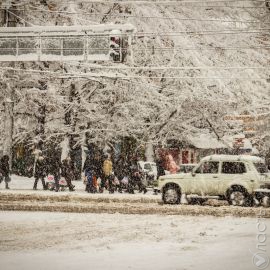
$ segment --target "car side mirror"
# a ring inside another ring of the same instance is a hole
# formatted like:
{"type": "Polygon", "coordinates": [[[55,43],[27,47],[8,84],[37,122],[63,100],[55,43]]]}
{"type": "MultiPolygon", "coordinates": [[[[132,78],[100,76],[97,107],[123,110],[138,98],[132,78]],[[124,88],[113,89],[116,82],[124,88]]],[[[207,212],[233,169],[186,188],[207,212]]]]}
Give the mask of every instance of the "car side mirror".
{"type": "Polygon", "coordinates": [[[196,174],[195,172],[191,172],[191,174],[194,178],[196,174]]]}

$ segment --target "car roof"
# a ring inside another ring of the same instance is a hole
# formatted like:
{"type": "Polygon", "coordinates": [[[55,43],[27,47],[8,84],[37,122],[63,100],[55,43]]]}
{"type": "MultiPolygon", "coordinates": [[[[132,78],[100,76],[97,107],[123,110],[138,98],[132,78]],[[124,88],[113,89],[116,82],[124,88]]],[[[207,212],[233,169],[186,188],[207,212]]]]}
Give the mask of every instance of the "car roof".
{"type": "Polygon", "coordinates": [[[201,161],[247,161],[254,162],[259,163],[257,162],[264,163],[264,160],[261,158],[256,156],[244,155],[210,155],[212,156],[207,156],[201,159],[201,161]]]}
{"type": "Polygon", "coordinates": [[[156,165],[156,163],[155,162],[143,161],[138,161],[139,164],[145,164],[156,165]]]}

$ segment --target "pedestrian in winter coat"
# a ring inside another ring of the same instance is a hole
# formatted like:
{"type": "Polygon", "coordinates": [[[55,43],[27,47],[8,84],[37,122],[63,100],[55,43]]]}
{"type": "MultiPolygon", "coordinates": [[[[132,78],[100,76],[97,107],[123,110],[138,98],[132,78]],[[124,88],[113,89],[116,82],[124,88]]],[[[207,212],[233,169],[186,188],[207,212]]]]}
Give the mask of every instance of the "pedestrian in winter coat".
{"type": "Polygon", "coordinates": [[[73,171],[73,167],[71,163],[71,159],[69,158],[67,158],[62,161],[61,172],[62,177],[64,177],[66,181],[69,188],[69,191],[74,191],[74,187],[75,187],[72,183],[72,181],[75,177],[73,171]]]}
{"type": "Polygon", "coordinates": [[[167,167],[171,174],[175,174],[179,171],[180,167],[178,166],[174,160],[173,156],[170,154],[168,154],[166,158],[167,167]]]}
{"type": "Polygon", "coordinates": [[[107,154],[106,158],[103,163],[103,178],[101,184],[101,191],[102,193],[105,186],[106,182],[108,182],[109,188],[109,192],[112,193],[114,192],[113,185],[113,169],[112,162],[109,156],[107,154]]]}
{"type": "Polygon", "coordinates": [[[45,161],[44,157],[41,154],[37,159],[35,165],[35,169],[34,176],[35,180],[33,188],[35,191],[37,188],[37,184],[39,180],[40,178],[43,186],[44,191],[45,190],[47,189],[44,178],[46,177],[47,173],[45,161]]]}
{"type": "Polygon", "coordinates": [[[130,170],[130,178],[129,193],[135,194],[134,193],[134,191],[136,187],[137,185],[139,189],[139,192],[142,192],[142,190],[145,194],[147,191],[146,186],[143,180],[143,173],[139,168],[136,160],[135,160],[131,163],[130,170]]]}
{"type": "Polygon", "coordinates": [[[105,176],[109,176],[111,175],[113,170],[112,163],[112,162],[109,156],[106,156],[106,158],[103,163],[103,172],[105,176]]]}
{"type": "Polygon", "coordinates": [[[5,188],[8,189],[9,189],[8,183],[11,181],[10,174],[9,157],[8,155],[5,155],[1,158],[0,163],[0,184],[4,179],[5,183],[5,188]]]}
{"type": "Polygon", "coordinates": [[[100,178],[102,178],[103,174],[102,162],[100,157],[99,155],[95,155],[94,158],[91,158],[89,155],[86,159],[83,167],[83,171],[87,171],[92,170],[95,175],[97,179],[100,178]]]}
{"type": "Polygon", "coordinates": [[[54,176],[55,186],[55,191],[58,192],[59,190],[60,171],[61,166],[61,162],[59,156],[55,155],[51,155],[48,159],[47,163],[48,169],[48,174],[50,174],[54,176]]]}
{"type": "Polygon", "coordinates": [[[98,185],[97,180],[98,178],[102,177],[102,169],[101,162],[99,156],[96,155],[94,158],[90,156],[88,156],[84,164],[83,168],[84,174],[86,181],[86,188],[85,190],[90,193],[96,193],[98,189],[98,185]]]}
{"type": "Polygon", "coordinates": [[[125,161],[123,156],[121,156],[116,162],[114,168],[114,172],[116,177],[119,181],[118,190],[121,194],[122,192],[122,191],[125,185],[122,182],[122,181],[124,178],[127,179],[128,173],[127,163],[125,161]]]}
{"type": "Polygon", "coordinates": [[[163,167],[163,163],[161,159],[160,158],[156,161],[157,169],[157,178],[158,178],[163,175],[165,175],[165,171],[163,167]]]}

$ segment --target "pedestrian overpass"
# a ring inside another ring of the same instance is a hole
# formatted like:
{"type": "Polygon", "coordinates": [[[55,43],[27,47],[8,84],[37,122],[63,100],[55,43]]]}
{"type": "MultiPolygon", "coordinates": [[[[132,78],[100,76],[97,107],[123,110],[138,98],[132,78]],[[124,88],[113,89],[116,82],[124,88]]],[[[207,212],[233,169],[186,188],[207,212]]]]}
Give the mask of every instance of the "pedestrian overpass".
{"type": "Polygon", "coordinates": [[[81,26],[44,26],[22,27],[0,27],[0,62],[7,61],[95,61],[108,61],[123,62],[125,56],[128,48],[132,40],[132,36],[136,30],[132,24],[105,24],[103,25],[81,26]]]}

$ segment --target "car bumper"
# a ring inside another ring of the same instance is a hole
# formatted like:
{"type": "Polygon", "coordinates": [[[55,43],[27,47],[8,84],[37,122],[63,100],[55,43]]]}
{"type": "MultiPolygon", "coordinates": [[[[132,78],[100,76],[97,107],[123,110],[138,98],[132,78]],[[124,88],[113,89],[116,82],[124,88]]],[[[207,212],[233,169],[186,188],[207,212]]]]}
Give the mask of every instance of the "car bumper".
{"type": "Polygon", "coordinates": [[[259,199],[264,197],[265,196],[270,196],[270,189],[268,188],[262,188],[254,190],[255,197],[259,199]]]}

